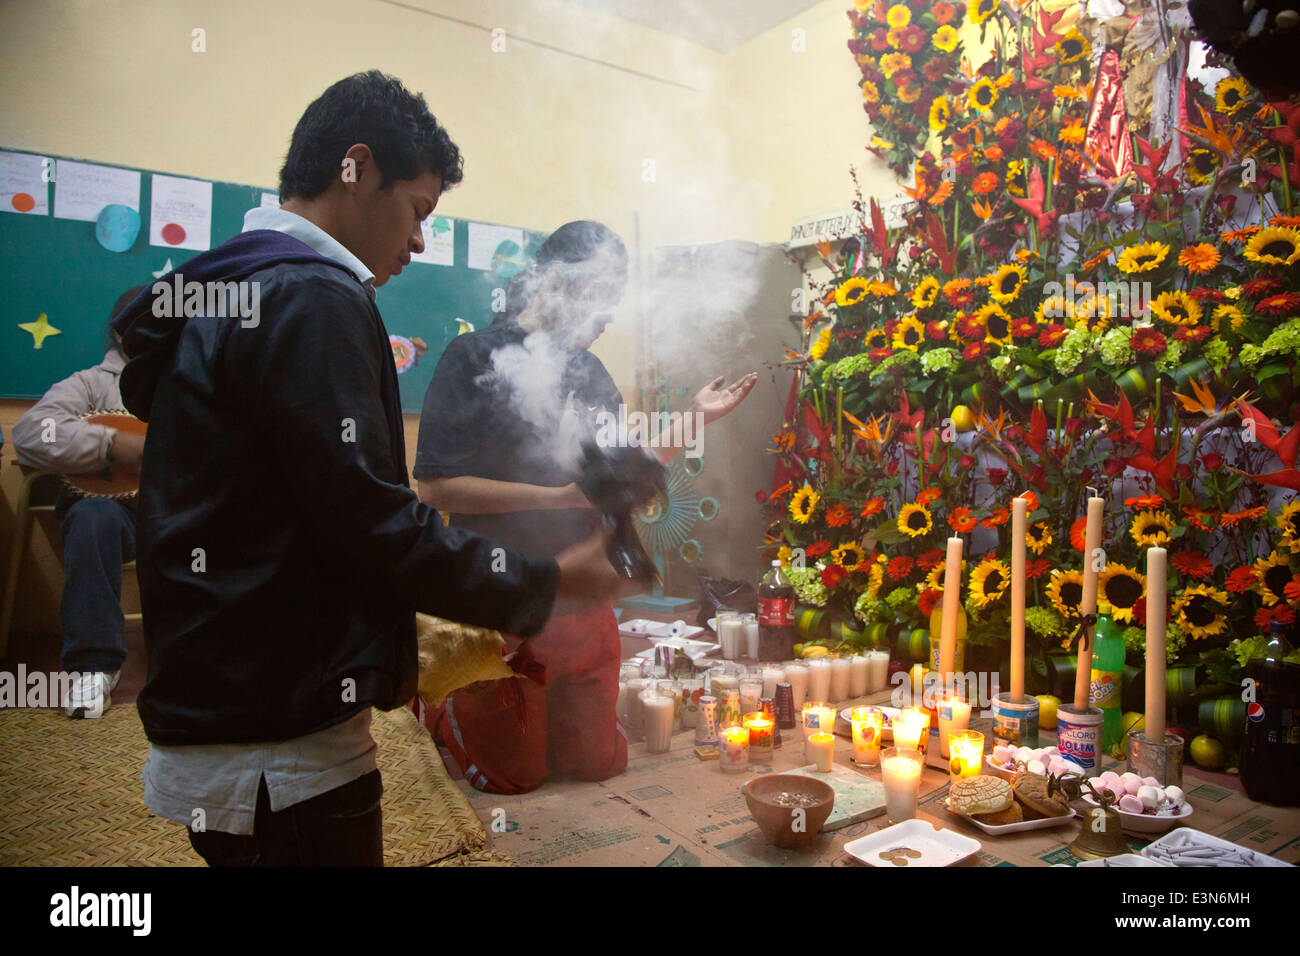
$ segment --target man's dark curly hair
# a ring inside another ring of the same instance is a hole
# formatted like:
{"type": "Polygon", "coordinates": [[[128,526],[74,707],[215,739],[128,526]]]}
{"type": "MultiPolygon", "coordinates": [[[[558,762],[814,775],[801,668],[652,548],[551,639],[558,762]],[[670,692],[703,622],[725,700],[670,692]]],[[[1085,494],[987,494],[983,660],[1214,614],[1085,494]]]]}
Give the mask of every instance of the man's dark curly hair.
{"type": "Polygon", "coordinates": [[[350,76],[333,84],[307,108],[294,129],[287,157],[280,173],[280,201],[295,197],[311,199],[323,194],[340,171],[346,151],[356,143],[369,146],[387,190],[397,181],[415,179],[426,169],[441,177],[443,193],[463,179],[461,152],[429,110],[423,96],[411,93],[395,78],[374,70],[350,76]]]}

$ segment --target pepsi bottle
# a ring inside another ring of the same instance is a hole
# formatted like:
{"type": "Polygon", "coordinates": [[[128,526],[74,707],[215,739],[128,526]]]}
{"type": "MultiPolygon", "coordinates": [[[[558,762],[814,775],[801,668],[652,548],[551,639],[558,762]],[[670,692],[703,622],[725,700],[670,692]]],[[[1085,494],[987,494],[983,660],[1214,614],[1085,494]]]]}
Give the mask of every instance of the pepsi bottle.
{"type": "Polygon", "coordinates": [[[1265,803],[1291,806],[1300,805],[1300,723],[1297,719],[1297,711],[1300,707],[1300,665],[1284,660],[1292,650],[1285,636],[1285,624],[1275,621],[1270,624],[1270,638],[1262,658],[1247,662],[1246,672],[1253,681],[1254,701],[1248,700],[1244,739],[1240,763],[1240,775],[1244,788],[1251,799],[1265,803]]]}

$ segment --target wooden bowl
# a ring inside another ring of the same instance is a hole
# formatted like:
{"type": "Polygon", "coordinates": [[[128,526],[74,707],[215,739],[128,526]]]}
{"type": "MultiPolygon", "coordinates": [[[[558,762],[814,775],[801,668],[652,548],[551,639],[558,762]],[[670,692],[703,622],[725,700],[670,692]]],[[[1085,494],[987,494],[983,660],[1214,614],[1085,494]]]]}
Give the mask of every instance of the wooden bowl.
{"type": "Polygon", "coordinates": [[[820,831],[834,806],[834,790],[829,784],[800,774],[770,774],[753,778],[744,787],[745,799],[751,814],[769,843],[779,847],[794,849],[807,845],[820,831]],[[782,792],[807,794],[815,799],[814,803],[802,809],[806,812],[801,815],[794,812],[795,808],[780,805],[774,801],[782,792]]]}

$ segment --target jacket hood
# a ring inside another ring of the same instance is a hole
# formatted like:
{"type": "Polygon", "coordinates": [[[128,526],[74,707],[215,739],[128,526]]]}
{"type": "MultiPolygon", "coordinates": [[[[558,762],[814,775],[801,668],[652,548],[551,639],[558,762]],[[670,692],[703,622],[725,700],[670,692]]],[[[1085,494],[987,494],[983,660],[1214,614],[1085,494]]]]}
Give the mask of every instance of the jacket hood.
{"type": "Polygon", "coordinates": [[[120,386],[124,406],[141,420],[149,421],[153,397],[159,380],[168,367],[188,318],[178,302],[163,316],[154,315],[154,289],[160,282],[172,288],[179,277],[183,284],[238,281],[277,263],[319,263],[335,267],[351,275],[351,271],[335,260],[322,256],[298,239],[275,230],[252,230],[238,235],[216,248],[200,254],[155,281],[120,311],[113,321],[113,327],[120,337],[127,362],[121,373],[120,386]]]}

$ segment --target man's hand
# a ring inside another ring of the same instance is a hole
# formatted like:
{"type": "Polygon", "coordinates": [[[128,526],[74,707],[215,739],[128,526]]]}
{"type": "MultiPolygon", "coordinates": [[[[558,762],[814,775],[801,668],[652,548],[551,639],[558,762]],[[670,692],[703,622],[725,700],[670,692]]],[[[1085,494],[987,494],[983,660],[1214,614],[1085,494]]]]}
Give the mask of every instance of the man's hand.
{"type": "Polygon", "coordinates": [[[114,435],[108,455],[108,461],[111,467],[117,470],[139,473],[146,436],[118,430],[114,435]]]}
{"type": "Polygon", "coordinates": [[[720,376],[701,389],[694,397],[691,411],[703,413],[705,425],[726,415],[741,403],[756,384],[758,377],[757,372],[751,372],[729,386],[722,387],[726,376],[720,376]]]}
{"type": "Polygon", "coordinates": [[[556,599],[578,599],[583,603],[593,603],[614,598],[622,581],[608,560],[607,549],[612,533],[608,528],[602,530],[561,552],[555,557],[560,569],[560,578],[556,599]]]}

